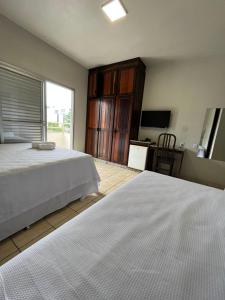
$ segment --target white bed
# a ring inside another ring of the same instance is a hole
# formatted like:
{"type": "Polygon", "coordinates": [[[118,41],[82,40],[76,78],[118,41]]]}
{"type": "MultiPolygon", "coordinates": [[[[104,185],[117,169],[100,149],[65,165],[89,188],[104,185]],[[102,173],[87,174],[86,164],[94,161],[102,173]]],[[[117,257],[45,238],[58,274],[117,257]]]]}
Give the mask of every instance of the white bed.
{"type": "Polygon", "coordinates": [[[4,265],[0,269],[0,299],[24,299],[123,299],[184,300],[188,299],[201,300],[212,300],[225,299],[225,193],[219,190],[185,181],[145,171],[130,182],[106,197],[4,265]]]}
{"type": "Polygon", "coordinates": [[[61,149],[57,149],[50,151],[42,151],[31,148],[31,144],[4,144],[0,146],[0,240],[31,224],[46,215],[66,205],[70,202],[91,193],[97,192],[99,179],[92,157],[86,154],[75,151],[70,151],[61,149]]]}

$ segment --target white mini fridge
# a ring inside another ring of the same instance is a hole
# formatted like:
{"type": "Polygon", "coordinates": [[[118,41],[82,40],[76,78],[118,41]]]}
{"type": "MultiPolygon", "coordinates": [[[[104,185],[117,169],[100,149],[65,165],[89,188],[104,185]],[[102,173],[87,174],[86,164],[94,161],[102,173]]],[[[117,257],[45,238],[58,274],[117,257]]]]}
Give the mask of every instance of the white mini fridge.
{"type": "Polygon", "coordinates": [[[131,144],[129,150],[128,167],[139,170],[145,170],[147,158],[148,152],[148,148],[147,146],[143,146],[135,145],[131,144]]]}

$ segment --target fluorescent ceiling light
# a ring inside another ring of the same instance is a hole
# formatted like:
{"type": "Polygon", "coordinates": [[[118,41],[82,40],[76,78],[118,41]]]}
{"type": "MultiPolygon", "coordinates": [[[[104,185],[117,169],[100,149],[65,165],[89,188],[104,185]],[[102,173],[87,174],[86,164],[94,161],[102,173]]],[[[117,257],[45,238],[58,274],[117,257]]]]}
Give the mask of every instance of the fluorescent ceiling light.
{"type": "Polygon", "coordinates": [[[104,12],[109,18],[112,22],[117,20],[125,16],[126,16],[127,13],[123,6],[119,0],[113,0],[109,2],[108,2],[102,6],[102,8],[104,12]]]}

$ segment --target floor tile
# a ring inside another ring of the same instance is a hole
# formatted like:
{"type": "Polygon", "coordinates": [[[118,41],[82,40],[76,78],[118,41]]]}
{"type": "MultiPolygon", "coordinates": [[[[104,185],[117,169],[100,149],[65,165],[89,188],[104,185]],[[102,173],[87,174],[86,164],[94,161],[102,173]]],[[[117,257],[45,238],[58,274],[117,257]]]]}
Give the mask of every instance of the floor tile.
{"type": "Polygon", "coordinates": [[[62,222],[62,221],[67,219],[68,217],[73,216],[75,215],[74,210],[73,210],[69,207],[65,207],[51,214],[44,219],[48,222],[48,223],[54,227],[55,227],[62,222]]]}
{"type": "Polygon", "coordinates": [[[89,203],[88,203],[79,210],[77,212],[79,213],[87,209],[95,203],[94,201],[89,203]]]}
{"type": "Polygon", "coordinates": [[[98,202],[99,201],[106,196],[104,195],[106,194],[102,194],[101,196],[95,198],[94,201],[94,202],[98,202]]]}
{"type": "Polygon", "coordinates": [[[50,229],[40,235],[33,239],[29,242],[23,246],[18,250],[23,251],[35,243],[40,240],[44,237],[48,235],[50,233],[55,230],[54,228],[50,228],[50,229]]]}
{"type": "Polygon", "coordinates": [[[6,239],[1,242],[0,243],[0,261],[2,260],[13,253],[14,252],[18,250],[14,243],[13,242],[9,237],[8,239],[6,239]]]}
{"type": "Polygon", "coordinates": [[[8,256],[2,260],[0,262],[0,266],[1,266],[14,257],[20,253],[18,250],[8,256]]]}
{"type": "Polygon", "coordinates": [[[32,240],[50,229],[52,226],[42,219],[42,220],[37,222],[32,225],[31,225],[29,229],[25,229],[16,234],[12,236],[12,238],[18,248],[21,248],[32,240]]]}
{"type": "Polygon", "coordinates": [[[89,203],[93,201],[98,197],[99,197],[100,193],[97,193],[89,195],[80,201],[84,202],[89,203]]]}
{"type": "Polygon", "coordinates": [[[78,200],[68,206],[71,208],[75,211],[79,211],[83,208],[87,206],[87,204],[91,202],[91,201],[83,199],[84,200],[78,200]]]}
{"type": "Polygon", "coordinates": [[[79,213],[74,211],[73,210],[73,214],[69,216],[65,219],[61,221],[55,225],[55,228],[57,228],[61,226],[77,216],[79,213]]]}

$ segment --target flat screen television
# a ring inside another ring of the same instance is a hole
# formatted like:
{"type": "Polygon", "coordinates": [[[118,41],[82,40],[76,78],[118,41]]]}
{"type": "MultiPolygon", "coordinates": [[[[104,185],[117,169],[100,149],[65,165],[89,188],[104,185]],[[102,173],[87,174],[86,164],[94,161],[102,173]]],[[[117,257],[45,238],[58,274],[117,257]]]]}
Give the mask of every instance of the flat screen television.
{"type": "Polygon", "coordinates": [[[171,111],[142,111],[141,126],[142,127],[147,127],[164,128],[168,128],[169,126],[170,121],[171,111]]]}

